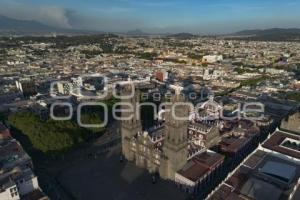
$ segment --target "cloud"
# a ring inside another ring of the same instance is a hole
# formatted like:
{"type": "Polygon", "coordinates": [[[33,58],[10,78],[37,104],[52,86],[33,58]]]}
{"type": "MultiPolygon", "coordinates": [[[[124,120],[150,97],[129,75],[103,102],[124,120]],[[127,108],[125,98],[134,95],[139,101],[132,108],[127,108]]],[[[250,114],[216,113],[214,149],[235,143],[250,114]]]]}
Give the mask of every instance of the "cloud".
{"type": "Polygon", "coordinates": [[[63,8],[55,6],[40,6],[42,7],[31,6],[29,7],[21,4],[17,4],[7,3],[4,5],[0,5],[0,15],[3,15],[12,18],[22,20],[33,20],[38,21],[44,24],[56,27],[65,28],[71,28],[71,27],[68,16],[69,11],[63,8]]]}
{"type": "Polygon", "coordinates": [[[83,15],[80,13],[73,11],[74,12],[69,12],[68,15],[69,21],[72,27],[76,29],[95,30],[113,32],[121,32],[133,29],[141,28],[141,29],[146,26],[147,26],[147,23],[137,18],[129,17],[130,16],[120,18],[119,15],[110,15],[106,13],[99,13],[97,16],[83,15]]]}
{"type": "Polygon", "coordinates": [[[153,33],[178,32],[207,33],[217,33],[232,32],[243,29],[277,27],[300,27],[299,17],[296,11],[297,5],[296,0],[284,5],[280,7],[272,6],[272,0],[266,0],[262,3],[246,1],[242,3],[240,2],[228,1],[224,2],[215,0],[208,3],[203,0],[201,5],[195,1],[188,2],[181,0],[100,0],[92,4],[75,4],[69,5],[72,9],[49,5],[52,1],[48,0],[38,4],[30,3],[26,3],[22,0],[0,0],[0,15],[23,20],[34,20],[54,27],[93,30],[112,32],[122,32],[130,30],[140,29],[146,32],[153,33]],[[274,15],[278,12],[282,13],[280,16],[274,15]]]}
{"type": "Polygon", "coordinates": [[[132,12],[131,8],[116,7],[106,8],[108,9],[95,8],[92,13],[95,15],[89,14],[84,14],[77,12],[77,11],[56,6],[32,6],[34,5],[27,6],[24,4],[20,4],[5,2],[0,3],[0,14],[12,18],[22,20],[31,20],[38,21],[44,24],[55,27],[64,28],[68,28],[88,30],[111,31],[116,32],[120,32],[138,28],[142,28],[148,23],[142,22],[139,18],[129,16],[125,17],[124,14],[132,12]],[[120,14],[124,15],[120,19],[120,14]]]}
{"type": "Polygon", "coordinates": [[[40,16],[40,20],[47,24],[64,28],[71,28],[71,26],[69,22],[69,19],[67,13],[71,11],[69,11],[63,8],[53,6],[49,7],[41,7],[38,14],[40,16]]]}

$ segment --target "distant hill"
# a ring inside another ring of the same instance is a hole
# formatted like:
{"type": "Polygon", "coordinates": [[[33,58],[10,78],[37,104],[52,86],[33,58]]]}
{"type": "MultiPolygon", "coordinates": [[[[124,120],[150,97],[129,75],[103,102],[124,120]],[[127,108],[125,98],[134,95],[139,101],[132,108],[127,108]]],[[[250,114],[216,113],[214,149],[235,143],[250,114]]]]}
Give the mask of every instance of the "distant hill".
{"type": "Polygon", "coordinates": [[[253,30],[244,30],[236,32],[232,34],[229,35],[245,36],[250,35],[254,35],[258,34],[262,31],[264,30],[255,29],[253,30]]]}
{"type": "Polygon", "coordinates": [[[262,30],[258,29],[250,30],[245,30],[234,33],[227,36],[225,37],[231,37],[243,39],[256,40],[276,41],[300,41],[300,29],[294,28],[285,29],[281,28],[274,28],[270,29],[266,29],[262,30]]]}
{"type": "Polygon", "coordinates": [[[0,15],[0,32],[14,32],[19,33],[38,32],[52,32],[60,30],[57,28],[52,27],[48,26],[36,21],[23,20],[19,20],[10,18],[3,16],[0,15]]]}
{"type": "Polygon", "coordinates": [[[49,26],[39,22],[32,20],[21,20],[15,19],[0,15],[0,35],[8,35],[12,34],[17,35],[40,35],[52,33],[71,34],[71,35],[84,34],[98,34],[103,32],[97,31],[80,30],[70,29],[66,29],[49,26]]]}
{"type": "Polygon", "coordinates": [[[131,30],[124,34],[129,35],[148,35],[148,34],[139,29],[135,29],[137,30],[131,30]]]}
{"type": "Polygon", "coordinates": [[[187,39],[191,38],[196,37],[195,35],[188,33],[178,33],[176,34],[172,34],[168,35],[168,37],[172,37],[182,39],[187,39]]]}

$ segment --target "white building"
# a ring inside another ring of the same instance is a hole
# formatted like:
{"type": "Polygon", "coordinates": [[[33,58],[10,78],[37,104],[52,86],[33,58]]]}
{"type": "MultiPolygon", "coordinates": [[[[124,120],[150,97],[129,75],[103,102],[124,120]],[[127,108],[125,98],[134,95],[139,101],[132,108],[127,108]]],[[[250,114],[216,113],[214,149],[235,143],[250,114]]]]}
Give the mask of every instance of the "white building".
{"type": "Polygon", "coordinates": [[[225,75],[225,72],[223,70],[211,69],[205,69],[203,76],[203,80],[214,80],[225,75]]]}
{"type": "Polygon", "coordinates": [[[203,56],[202,61],[202,62],[209,63],[214,63],[218,61],[222,61],[223,60],[223,56],[221,55],[205,55],[207,56],[203,56]]]}
{"type": "Polygon", "coordinates": [[[267,68],[266,70],[266,74],[267,73],[274,75],[279,74],[277,75],[281,74],[284,74],[285,72],[285,70],[281,69],[267,68]]]}
{"type": "Polygon", "coordinates": [[[7,178],[5,180],[1,179],[2,183],[0,183],[0,199],[3,200],[20,200],[20,197],[18,191],[17,186],[11,179],[7,178]]]}

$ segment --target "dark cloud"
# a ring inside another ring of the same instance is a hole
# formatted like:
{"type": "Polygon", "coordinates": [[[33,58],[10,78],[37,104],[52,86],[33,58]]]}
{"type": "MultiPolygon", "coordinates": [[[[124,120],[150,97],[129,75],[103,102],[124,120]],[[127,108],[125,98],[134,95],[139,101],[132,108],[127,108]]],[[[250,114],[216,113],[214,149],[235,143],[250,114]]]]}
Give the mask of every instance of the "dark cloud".
{"type": "Polygon", "coordinates": [[[60,7],[54,6],[44,6],[38,7],[30,6],[26,6],[19,4],[8,4],[4,5],[0,5],[0,14],[9,17],[16,19],[23,20],[33,20],[38,21],[47,25],[63,28],[72,28],[72,27],[69,21],[68,14],[68,10],[65,9],[60,7]]]}
{"type": "Polygon", "coordinates": [[[135,19],[128,17],[119,17],[116,13],[115,17],[106,15],[94,16],[88,16],[80,14],[74,11],[69,11],[67,16],[72,27],[77,29],[96,30],[105,31],[120,32],[132,29],[140,28],[144,28],[146,25],[145,23],[137,19],[135,19]]]}
{"type": "Polygon", "coordinates": [[[67,9],[61,7],[55,6],[26,6],[22,4],[15,4],[9,3],[1,4],[0,2],[0,14],[12,18],[22,20],[33,20],[41,22],[41,23],[55,27],[91,30],[111,31],[118,32],[133,29],[145,27],[145,23],[136,19],[128,17],[119,17],[119,14],[129,11],[124,9],[116,8],[111,9],[104,12],[100,10],[99,15],[95,16],[90,16],[81,14],[73,10],[67,9]]]}

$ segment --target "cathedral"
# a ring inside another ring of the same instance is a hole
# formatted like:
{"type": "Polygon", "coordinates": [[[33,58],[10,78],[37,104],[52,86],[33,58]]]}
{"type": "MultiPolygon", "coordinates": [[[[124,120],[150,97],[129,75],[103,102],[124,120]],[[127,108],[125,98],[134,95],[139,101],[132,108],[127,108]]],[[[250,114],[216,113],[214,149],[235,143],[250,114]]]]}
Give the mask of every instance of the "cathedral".
{"type": "MultiPolygon", "coordinates": [[[[128,117],[133,113],[125,112],[121,113],[124,120],[121,121],[122,152],[126,159],[133,162],[138,166],[146,169],[151,173],[159,173],[160,177],[164,179],[174,180],[176,172],[183,168],[187,162],[195,156],[205,151],[205,150],[213,145],[218,143],[220,138],[218,129],[219,125],[218,120],[208,119],[209,114],[215,115],[218,110],[205,109],[206,104],[203,104],[201,117],[192,113],[188,106],[177,104],[175,111],[175,116],[182,118],[184,117],[188,120],[179,120],[174,117],[171,112],[165,112],[163,120],[159,120],[154,126],[146,130],[142,129],[141,121],[135,113],[132,118],[128,117]],[[209,110],[208,114],[205,110],[209,110]]],[[[127,99],[122,99],[123,103],[133,105],[135,112],[137,104],[140,100],[140,95],[139,91],[135,91],[135,95],[131,98],[127,99]]],[[[178,102],[185,102],[184,97],[178,93],[175,93],[169,100],[170,104],[164,109],[171,110],[171,106],[178,102]]],[[[123,94],[125,95],[132,94],[129,88],[123,88],[123,94]]]]}

